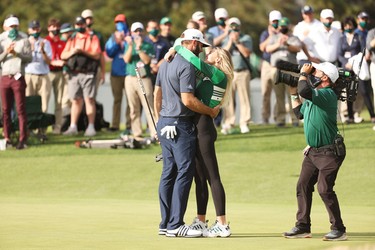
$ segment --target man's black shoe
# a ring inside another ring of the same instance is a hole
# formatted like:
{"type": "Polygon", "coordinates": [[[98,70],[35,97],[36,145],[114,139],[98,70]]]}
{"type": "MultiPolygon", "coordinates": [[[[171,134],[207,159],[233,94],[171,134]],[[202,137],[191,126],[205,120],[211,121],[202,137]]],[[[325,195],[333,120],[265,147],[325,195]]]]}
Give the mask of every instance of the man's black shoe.
{"type": "Polygon", "coordinates": [[[286,238],[311,238],[312,236],[310,230],[302,229],[298,227],[294,227],[288,232],[284,232],[283,235],[286,238]]]}

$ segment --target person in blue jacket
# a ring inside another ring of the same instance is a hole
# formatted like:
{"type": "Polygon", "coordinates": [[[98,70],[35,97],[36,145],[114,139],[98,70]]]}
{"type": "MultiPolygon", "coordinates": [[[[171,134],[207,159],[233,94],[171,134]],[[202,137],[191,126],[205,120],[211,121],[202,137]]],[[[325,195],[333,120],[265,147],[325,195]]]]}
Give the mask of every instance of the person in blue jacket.
{"type": "MultiPolygon", "coordinates": [[[[124,14],[118,14],[114,19],[116,30],[111,36],[106,43],[105,47],[106,53],[108,57],[112,58],[111,71],[111,78],[110,76],[111,87],[114,99],[113,106],[113,113],[111,126],[109,130],[114,132],[119,130],[120,126],[121,109],[122,99],[125,94],[125,84],[126,68],[126,64],[123,58],[126,43],[124,39],[129,33],[128,27],[126,22],[126,18],[124,14]]],[[[128,105],[126,105],[126,110],[125,114],[126,122],[126,130],[130,130],[130,111],[128,105]]]]}

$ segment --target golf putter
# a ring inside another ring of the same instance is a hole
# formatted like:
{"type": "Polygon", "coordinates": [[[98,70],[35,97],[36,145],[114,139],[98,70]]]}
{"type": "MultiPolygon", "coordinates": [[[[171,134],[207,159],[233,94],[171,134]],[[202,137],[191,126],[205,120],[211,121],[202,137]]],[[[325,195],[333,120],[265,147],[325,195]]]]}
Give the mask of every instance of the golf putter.
{"type": "MultiPolygon", "coordinates": [[[[148,110],[154,126],[155,130],[157,130],[154,118],[152,114],[150,106],[148,100],[146,96],[146,93],[142,79],[140,75],[138,67],[135,67],[135,70],[137,78],[139,84],[143,95],[147,105],[148,110]]],[[[163,158],[161,153],[155,156],[155,161],[158,162],[162,160],[163,158]]]]}

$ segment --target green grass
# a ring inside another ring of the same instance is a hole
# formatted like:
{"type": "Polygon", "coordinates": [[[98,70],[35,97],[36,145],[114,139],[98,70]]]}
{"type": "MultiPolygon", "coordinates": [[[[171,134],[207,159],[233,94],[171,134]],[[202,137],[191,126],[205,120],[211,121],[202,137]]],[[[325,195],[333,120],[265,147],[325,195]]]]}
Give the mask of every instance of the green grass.
{"type": "MultiPolygon", "coordinates": [[[[342,216],[347,227],[349,240],[345,242],[324,242],[320,239],[329,229],[328,215],[319,195],[315,192],[312,213],[312,239],[288,240],[281,237],[281,233],[294,225],[296,208],[295,187],[298,177],[305,143],[302,128],[276,128],[272,126],[251,126],[251,134],[219,136],[216,145],[222,180],[227,194],[227,215],[233,234],[229,239],[172,239],[156,235],[160,216],[157,191],[162,164],[154,162],[154,156],[161,151],[158,145],[142,150],[120,149],[78,149],[74,147],[74,142],[85,138],[48,135],[48,143],[41,145],[32,139],[29,148],[23,151],[9,150],[0,152],[0,249],[289,249],[375,249],[375,134],[370,123],[344,126],[348,155],[340,170],[335,189],[340,201],[342,216]]],[[[195,196],[192,189],[185,219],[189,224],[195,215],[195,196]]],[[[213,204],[210,200],[207,215],[211,224],[215,218],[213,204]]],[[[116,134],[102,132],[96,137],[105,139],[114,138],[116,134]]]]}

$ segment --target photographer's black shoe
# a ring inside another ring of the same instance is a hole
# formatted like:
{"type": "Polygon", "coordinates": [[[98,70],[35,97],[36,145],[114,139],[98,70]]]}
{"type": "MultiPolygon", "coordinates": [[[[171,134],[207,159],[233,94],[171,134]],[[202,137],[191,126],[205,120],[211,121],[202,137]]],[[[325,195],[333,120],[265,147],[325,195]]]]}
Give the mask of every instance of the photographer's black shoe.
{"type": "Polygon", "coordinates": [[[311,231],[309,230],[303,229],[298,227],[294,227],[288,232],[284,232],[283,235],[286,238],[291,238],[289,239],[298,238],[311,238],[312,236],[311,231]]]}
{"type": "Polygon", "coordinates": [[[323,238],[324,241],[343,241],[347,240],[347,236],[346,233],[338,230],[332,230],[332,231],[325,235],[323,238]]]}

